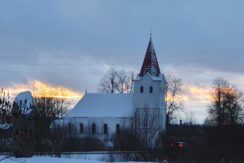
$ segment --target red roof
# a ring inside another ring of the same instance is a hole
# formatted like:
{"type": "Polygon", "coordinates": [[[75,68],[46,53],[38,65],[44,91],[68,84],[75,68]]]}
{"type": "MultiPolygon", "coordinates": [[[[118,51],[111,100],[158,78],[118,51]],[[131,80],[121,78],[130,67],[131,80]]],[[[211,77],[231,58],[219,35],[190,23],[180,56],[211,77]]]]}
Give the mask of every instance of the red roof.
{"type": "Polygon", "coordinates": [[[160,70],[156,55],[156,54],[152,41],[151,36],[150,39],[147,49],[144,60],[139,76],[141,77],[145,75],[147,72],[152,76],[159,76],[160,74],[160,70]]]}

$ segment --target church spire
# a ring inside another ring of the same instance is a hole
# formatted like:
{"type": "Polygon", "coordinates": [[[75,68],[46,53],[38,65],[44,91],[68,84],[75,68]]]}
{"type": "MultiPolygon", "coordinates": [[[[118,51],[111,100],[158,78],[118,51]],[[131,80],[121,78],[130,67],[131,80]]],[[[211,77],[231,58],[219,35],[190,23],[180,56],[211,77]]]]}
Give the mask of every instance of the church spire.
{"type": "Polygon", "coordinates": [[[156,55],[156,54],[153,44],[152,39],[152,35],[150,32],[150,38],[149,42],[145,56],[144,60],[139,76],[144,76],[147,72],[152,76],[159,76],[160,74],[160,70],[156,55]]]}

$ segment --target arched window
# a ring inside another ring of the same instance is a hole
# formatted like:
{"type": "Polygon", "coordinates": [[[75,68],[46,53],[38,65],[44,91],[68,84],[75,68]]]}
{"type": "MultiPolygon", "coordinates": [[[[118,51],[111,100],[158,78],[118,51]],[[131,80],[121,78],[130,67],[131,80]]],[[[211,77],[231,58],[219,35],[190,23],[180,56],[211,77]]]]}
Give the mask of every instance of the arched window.
{"type": "Polygon", "coordinates": [[[151,93],[153,93],[153,88],[154,87],[150,86],[149,91],[151,93]]]}
{"type": "Polygon", "coordinates": [[[140,93],[143,93],[143,86],[141,86],[140,89],[140,93]]]}
{"type": "Polygon", "coordinates": [[[104,124],[104,134],[108,134],[108,125],[106,124],[104,124]]]}
{"type": "Polygon", "coordinates": [[[119,135],[120,133],[120,125],[118,124],[116,124],[116,134],[119,135]]]}
{"type": "Polygon", "coordinates": [[[96,126],[93,122],[92,127],[92,134],[96,134],[96,126]]]}
{"type": "Polygon", "coordinates": [[[80,133],[83,134],[84,130],[84,128],[83,123],[80,123],[80,133]]]}

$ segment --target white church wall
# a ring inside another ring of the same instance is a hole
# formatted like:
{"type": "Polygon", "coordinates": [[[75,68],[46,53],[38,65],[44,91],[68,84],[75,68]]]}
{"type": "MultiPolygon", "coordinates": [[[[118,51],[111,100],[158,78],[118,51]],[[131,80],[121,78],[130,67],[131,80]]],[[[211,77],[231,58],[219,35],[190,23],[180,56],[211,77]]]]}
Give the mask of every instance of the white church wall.
{"type": "Polygon", "coordinates": [[[159,80],[152,80],[152,79],[149,74],[146,74],[146,75],[139,79],[140,80],[135,80],[134,87],[134,93],[133,98],[134,106],[137,108],[142,108],[146,107],[151,108],[164,108],[165,104],[164,97],[164,81],[163,83],[161,78],[161,81],[159,76],[158,79],[159,80]],[[150,87],[152,87],[152,93],[150,93],[150,87]],[[141,92],[141,87],[143,87],[143,92],[141,92]]]}
{"type": "Polygon", "coordinates": [[[138,76],[134,83],[133,101],[135,109],[139,108],[142,109],[149,109],[153,111],[153,109],[155,109],[159,111],[160,121],[160,127],[163,132],[166,128],[166,110],[165,95],[167,86],[163,74],[158,77],[151,77],[150,74],[147,74],[142,77],[138,76]],[[143,87],[143,92],[141,92],[141,87],[143,87]],[[150,87],[152,87],[152,92],[150,92],[150,87]]]}
{"type": "Polygon", "coordinates": [[[74,117],[70,118],[66,118],[61,120],[56,121],[56,124],[63,126],[67,126],[70,124],[72,124],[75,128],[77,131],[76,137],[83,137],[94,136],[98,138],[104,138],[109,137],[115,134],[116,134],[116,125],[119,124],[119,127],[120,129],[125,128],[129,128],[131,125],[131,118],[129,117],[100,117],[102,118],[94,117],[74,117]],[[94,135],[92,132],[92,124],[95,124],[96,131],[94,135]],[[104,134],[104,124],[107,124],[107,134],[104,134]],[[83,125],[83,131],[81,134],[80,129],[82,123],[83,125]]]}
{"type": "Polygon", "coordinates": [[[161,130],[164,131],[166,130],[166,107],[162,108],[164,109],[160,109],[161,114],[160,112],[161,117],[161,121],[160,119],[161,122],[161,126],[160,124],[161,127],[161,130]]]}

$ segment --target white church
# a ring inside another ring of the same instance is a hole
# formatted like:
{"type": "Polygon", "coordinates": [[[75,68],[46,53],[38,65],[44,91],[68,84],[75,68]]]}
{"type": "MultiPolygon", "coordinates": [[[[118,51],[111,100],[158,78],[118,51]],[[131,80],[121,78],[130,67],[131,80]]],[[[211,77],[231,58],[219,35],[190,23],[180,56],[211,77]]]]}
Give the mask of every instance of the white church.
{"type": "MultiPolygon", "coordinates": [[[[122,128],[131,128],[133,123],[136,119],[135,117],[135,113],[145,112],[144,117],[150,116],[152,112],[155,113],[152,119],[157,121],[150,124],[145,128],[158,128],[160,132],[165,131],[166,125],[166,109],[165,96],[167,88],[167,85],[164,74],[161,73],[157,59],[156,54],[151,37],[150,38],[149,43],[146,52],[144,60],[140,72],[137,76],[133,83],[134,84],[133,88],[134,88],[131,94],[123,94],[93,93],[86,93],[73,109],[69,111],[65,117],[58,122],[64,125],[72,124],[76,128],[77,132],[76,136],[81,137],[94,136],[100,139],[114,135],[119,134],[122,128]]],[[[134,127],[143,128],[140,124],[134,127]]],[[[138,123],[142,123],[139,120],[138,123]]]]}

